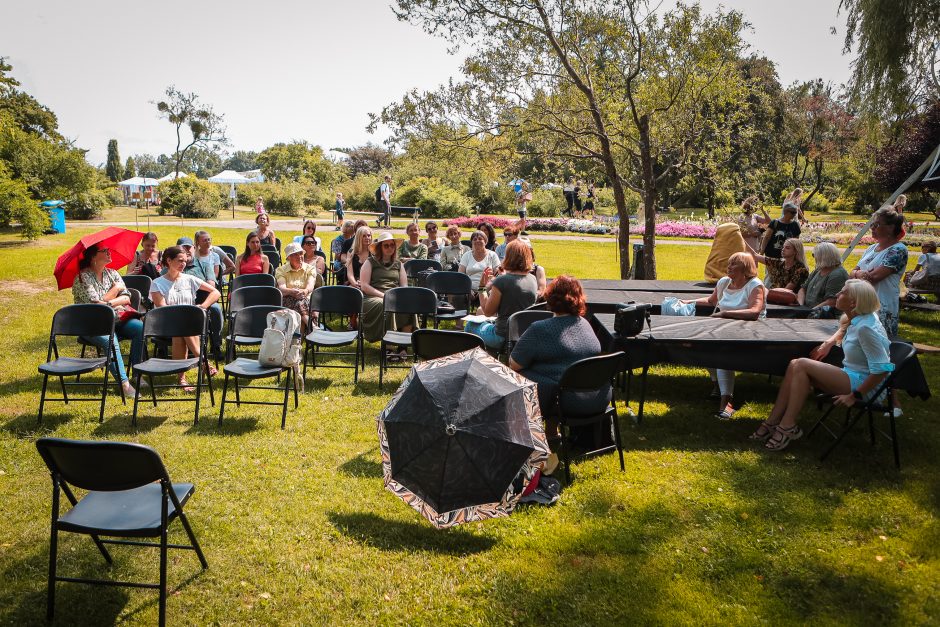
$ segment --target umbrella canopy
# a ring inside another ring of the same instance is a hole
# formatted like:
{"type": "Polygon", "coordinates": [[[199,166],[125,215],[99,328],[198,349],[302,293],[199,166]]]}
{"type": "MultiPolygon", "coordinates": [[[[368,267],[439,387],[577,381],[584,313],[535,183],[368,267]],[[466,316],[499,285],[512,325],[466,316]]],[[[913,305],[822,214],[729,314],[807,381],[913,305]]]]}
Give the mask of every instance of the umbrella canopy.
{"type": "Polygon", "coordinates": [[[225,170],[207,179],[209,182],[216,183],[241,184],[246,183],[250,183],[253,181],[233,170],[225,170]]]}
{"type": "Polygon", "coordinates": [[[132,177],[132,178],[119,182],[117,186],[128,187],[146,187],[159,185],[159,181],[155,178],[143,177],[132,177]]]}
{"type": "Polygon", "coordinates": [[[479,348],[416,365],[377,419],[385,486],[439,528],[472,521],[508,515],[518,502],[523,491],[549,453],[538,404],[535,384],[514,372],[479,348]]]}
{"type": "Polygon", "coordinates": [[[108,227],[103,230],[82,238],[58,258],[54,271],[59,290],[70,288],[79,272],[79,263],[85,250],[94,244],[98,244],[100,248],[108,248],[111,252],[111,261],[106,267],[117,269],[128,265],[132,260],[138,245],[143,238],[144,233],[117,227],[108,227]]]}

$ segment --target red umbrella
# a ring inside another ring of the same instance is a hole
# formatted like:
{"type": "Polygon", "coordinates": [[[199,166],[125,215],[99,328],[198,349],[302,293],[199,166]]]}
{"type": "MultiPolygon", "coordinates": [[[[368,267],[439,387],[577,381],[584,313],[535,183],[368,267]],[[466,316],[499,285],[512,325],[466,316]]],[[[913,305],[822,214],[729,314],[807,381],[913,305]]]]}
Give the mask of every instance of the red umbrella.
{"type": "Polygon", "coordinates": [[[127,266],[133,259],[136,250],[145,233],[117,227],[108,227],[98,232],[85,236],[58,258],[54,271],[59,290],[71,288],[75,278],[79,272],[79,263],[85,250],[93,245],[97,244],[99,248],[108,248],[111,252],[111,261],[106,267],[117,269],[127,266]]]}

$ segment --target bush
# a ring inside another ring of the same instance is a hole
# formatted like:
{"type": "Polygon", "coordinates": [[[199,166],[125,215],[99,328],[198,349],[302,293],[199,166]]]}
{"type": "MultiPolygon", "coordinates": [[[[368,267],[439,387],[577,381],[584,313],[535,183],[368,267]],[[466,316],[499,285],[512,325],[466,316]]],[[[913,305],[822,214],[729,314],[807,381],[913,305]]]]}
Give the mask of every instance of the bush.
{"type": "Polygon", "coordinates": [[[227,189],[223,193],[223,188],[219,185],[192,177],[185,177],[172,181],[168,181],[160,184],[158,189],[162,200],[158,210],[161,215],[169,214],[187,218],[215,218],[225,205],[227,198],[227,189]]]}
{"type": "MultiPolygon", "coordinates": [[[[335,190],[343,193],[349,210],[360,211],[375,211],[375,192],[383,181],[382,177],[377,175],[361,175],[349,180],[345,181],[335,186],[335,190]]],[[[335,201],[335,194],[331,199],[328,208],[333,208],[335,201]]],[[[396,197],[395,202],[399,202],[396,197]]]]}
{"type": "Polygon", "coordinates": [[[258,197],[262,197],[266,211],[272,214],[295,217],[303,214],[306,205],[311,204],[308,188],[315,185],[292,181],[270,182],[248,184],[236,186],[237,200],[238,204],[245,206],[253,207],[258,197]]]}
{"type": "Polygon", "coordinates": [[[0,162],[0,226],[8,227],[15,223],[21,224],[21,236],[30,240],[36,239],[49,226],[48,214],[39,207],[37,202],[30,196],[26,185],[23,181],[10,178],[6,169],[0,162]]]}
{"type": "Polygon", "coordinates": [[[466,193],[472,204],[478,208],[479,213],[486,214],[506,214],[515,212],[515,197],[513,189],[506,184],[493,181],[487,181],[479,176],[473,176],[468,183],[466,193]]]}
{"type": "Polygon", "coordinates": [[[557,217],[561,216],[567,205],[561,190],[549,190],[535,189],[532,193],[533,199],[527,204],[528,214],[533,217],[557,217]]]}
{"type": "Polygon", "coordinates": [[[445,185],[438,178],[418,177],[400,187],[393,196],[393,204],[397,206],[420,207],[423,218],[451,218],[471,215],[471,204],[469,199],[459,192],[445,185]]]}
{"type": "Polygon", "coordinates": [[[69,194],[67,190],[62,190],[64,193],[57,196],[66,202],[65,209],[67,218],[78,220],[87,220],[101,218],[104,209],[112,206],[109,196],[105,191],[98,189],[90,189],[69,194]]]}

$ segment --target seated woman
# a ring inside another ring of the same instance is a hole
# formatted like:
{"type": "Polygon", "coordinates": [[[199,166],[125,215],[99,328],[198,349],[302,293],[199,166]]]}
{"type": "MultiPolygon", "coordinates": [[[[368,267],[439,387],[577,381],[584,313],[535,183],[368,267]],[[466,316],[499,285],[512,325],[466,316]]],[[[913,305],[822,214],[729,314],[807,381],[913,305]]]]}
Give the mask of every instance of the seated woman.
{"type": "Polygon", "coordinates": [[[440,237],[437,223],[433,221],[428,221],[425,228],[428,237],[422,241],[428,248],[428,259],[431,259],[440,261],[441,251],[448,244],[444,237],[440,237]]]}
{"type": "Polygon", "coordinates": [[[484,290],[479,292],[480,310],[484,316],[497,316],[495,323],[487,322],[467,322],[465,326],[467,331],[481,337],[488,348],[499,349],[503,347],[507,334],[508,320],[511,315],[527,308],[535,303],[538,295],[537,279],[531,273],[533,263],[531,248],[519,240],[509,243],[503,265],[504,273],[488,281],[484,290]]]}
{"type": "Polygon", "coordinates": [[[266,213],[260,213],[255,220],[257,227],[256,231],[262,244],[273,246],[276,246],[277,239],[274,231],[270,227],[270,216],[266,213]]]}
{"type": "Polygon", "coordinates": [[[500,265],[499,259],[495,252],[486,249],[486,236],[483,232],[478,230],[471,235],[471,248],[462,257],[458,267],[458,271],[466,274],[470,277],[473,290],[473,299],[476,300],[478,290],[487,284],[496,273],[500,265]]]}
{"type": "Polygon", "coordinates": [[[783,288],[796,294],[807,280],[809,273],[803,245],[799,238],[794,237],[785,240],[781,253],[781,258],[777,259],[759,254],[752,248],[748,249],[758,263],[764,263],[767,267],[769,282],[768,287],[772,289],[783,288]]]}
{"type": "MultiPolygon", "coordinates": [[[[167,269],[166,274],[153,281],[150,296],[156,307],[171,305],[195,305],[197,292],[201,290],[210,293],[198,306],[206,311],[219,300],[220,294],[214,287],[192,275],[184,273],[189,257],[180,246],[171,246],[163,252],[163,264],[167,269]]],[[[172,339],[172,360],[186,359],[187,351],[195,357],[200,357],[200,339],[197,335],[172,339]]],[[[179,375],[179,384],[187,391],[194,391],[185,378],[185,372],[179,375]]],[[[209,364],[208,371],[211,375],[216,375],[216,369],[209,364]]]]}
{"type": "MultiPolygon", "coordinates": [[[[311,313],[309,309],[309,296],[318,287],[322,285],[322,278],[316,271],[315,267],[304,262],[304,252],[299,244],[292,242],[285,247],[287,263],[279,266],[275,272],[277,286],[281,293],[283,306],[298,312],[302,319],[301,334],[306,335],[308,324],[311,320],[311,313]]],[[[312,238],[306,237],[304,241],[309,242],[308,249],[313,247],[312,238]]],[[[314,311],[312,318],[313,325],[317,325],[317,315],[314,311]]]]}
{"type": "MultiPolygon", "coordinates": [[[[371,254],[362,266],[360,278],[360,288],[364,296],[362,320],[364,337],[367,341],[374,342],[381,340],[385,333],[384,312],[384,293],[395,287],[403,287],[408,285],[407,276],[403,264],[398,257],[398,248],[401,240],[396,240],[390,232],[381,232],[370,248],[371,254]]],[[[413,317],[405,315],[395,316],[394,325],[398,331],[408,332],[413,329],[413,317]]],[[[405,352],[401,351],[400,356],[404,357],[405,352]]]]}
{"type": "Polygon", "coordinates": [[[246,237],[246,246],[244,252],[236,258],[236,275],[251,274],[267,274],[270,270],[270,263],[268,257],[261,252],[261,241],[257,232],[252,231],[246,237]]]}
{"type": "Polygon", "coordinates": [[[371,228],[367,226],[360,226],[357,231],[352,241],[351,248],[347,254],[346,267],[347,284],[361,290],[360,280],[362,267],[370,256],[370,248],[373,242],[373,236],[371,228]]]}
{"type": "MultiPolygon", "coordinates": [[[[544,296],[548,308],[554,315],[551,319],[536,321],[529,327],[515,345],[509,360],[509,367],[538,384],[538,396],[542,414],[546,419],[546,435],[550,438],[558,436],[558,424],[556,410],[552,403],[560,380],[566,369],[575,361],[601,354],[600,343],[589,322],[583,317],[587,311],[586,302],[580,282],[572,276],[562,275],[554,280],[546,290],[544,296]]],[[[572,398],[560,398],[563,409],[571,404],[577,404],[582,409],[586,403],[596,403],[602,412],[609,399],[609,389],[602,395],[575,394],[572,398]]]]}
{"type": "Polygon", "coordinates": [[[321,278],[321,284],[326,271],[326,263],[323,257],[317,253],[318,248],[318,244],[315,238],[311,236],[304,236],[299,243],[303,255],[302,259],[303,263],[307,264],[313,267],[316,272],[321,278]]]}
{"type": "Polygon", "coordinates": [[[824,242],[816,245],[813,250],[812,254],[815,260],[816,267],[810,275],[797,294],[798,304],[814,308],[809,317],[813,318],[833,318],[838,315],[835,306],[836,296],[842,288],[848,278],[848,274],[842,265],[840,253],[833,243],[824,242]]]}
{"type": "MultiPolygon", "coordinates": [[[[128,380],[119,344],[118,338],[131,340],[130,366],[141,362],[143,343],[143,323],[137,316],[121,321],[121,315],[130,303],[130,295],[117,271],[107,267],[111,260],[111,251],[107,248],[95,244],[85,249],[79,264],[79,272],[73,283],[72,292],[75,304],[105,304],[113,308],[116,319],[114,336],[112,340],[116,355],[116,360],[111,366],[111,372],[120,383],[126,396],[134,397],[136,392],[128,380]]],[[[102,349],[106,349],[109,339],[106,335],[83,338],[102,349]]]]}
{"type": "Polygon", "coordinates": [[[504,259],[507,246],[511,242],[519,238],[520,230],[516,225],[509,225],[504,230],[504,243],[500,244],[496,247],[495,251],[501,262],[504,259]]]}
{"type": "Polygon", "coordinates": [[[141,250],[135,252],[133,259],[128,265],[126,269],[126,274],[146,275],[153,279],[161,275],[162,267],[162,252],[157,248],[158,238],[156,234],[152,232],[147,232],[141,241],[141,250]]]}
{"type": "Polygon", "coordinates": [[[409,239],[401,243],[398,252],[399,259],[428,259],[428,249],[427,245],[421,242],[419,238],[420,234],[419,227],[416,223],[410,223],[406,228],[406,233],[409,239]]]}
{"type": "MultiPolygon", "coordinates": [[[[294,236],[292,241],[295,243],[302,244],[302,240],[306,237],[312,237],[316,243],[316,251],[322,250],[321,245],[321,239],[316,236],[317,225],[315,221],[311,220],[306,220],[303,225],[301,235],[294,236]]],[[[286,247],[285,249],[285,255],[286,253],[286,247]]]]}
{"type": "Polygon", "coordinates": [[[485,234],[486,238],[485,248],[488,250],[495,251],[497,244],[497,239],[495,229],[489,222],[484,222],[479,225],[478,229],[485,234]]]}
{"type": "Polygon", "coordinates": [[[909,288],[928,291],[940,292],[940,256],[937,252],[937,245],[935,241],[927,241],[922,244],[921,249],[922,254],[918,257],[915,269],[905,274],[904,281],[909,288]]]}
{"type": "MultiPolygon", "coordinates": [[[[713,306],[718,308],[711,316],[741,320],[757,320],[766,318],[766,288],[757,276],[757,267],[752,254],[740,252],[734,254],[729,258],[726,277],[720,279],[711,295],[693,300],[680,302],[713,306]]],[[[735,371],[719,369],[709,369],[712,380],[717,386],[717,394],[719,398],[719,410],[716,415],[723,420],[730,419],[734,412],[732,403],[735,378],[735,371]]]]}
{"type": "Polygon", "coordinates": [[[812,351],[809,358],[801,358],[791,362],[784,377],[773,408],[769,416],[750,437],[755,440],[766,441],[766,448],[776,451],[785,449],[790,442],[801,437],[803,433],[796,422],[805,400],[813,388],[834,395],[836,404],[849,407],[860,401],[868,400],[889,372],[895,370],[889,355],[890,340],[877,315],[880,304],[874,287],[865,280],[849,279],[837,296],[837,308],[846,313],[842,316],[840,327],[835,334],[812,351]],[[842,368],[823,362],[833,346],[841,343],[844,356],[842,368]]]}
{"type": "Polygon", "coordinates": [[[458,271],[461,260],[464,254],[471,249],[461,243],[461,231],[459,227],[455,226],[449,226],[446,232],[447,243],[441,248],[440,260],[443,270],[448,271],[458,271]]]}

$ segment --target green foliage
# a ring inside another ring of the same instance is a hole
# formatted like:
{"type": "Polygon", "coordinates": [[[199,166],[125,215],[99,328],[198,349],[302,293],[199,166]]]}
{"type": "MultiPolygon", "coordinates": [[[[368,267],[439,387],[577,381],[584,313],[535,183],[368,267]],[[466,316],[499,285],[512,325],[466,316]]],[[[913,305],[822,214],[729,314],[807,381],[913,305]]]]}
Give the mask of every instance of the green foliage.
{"type": "Polygon", "coordinates": [[[322,185],[331,185],[342,180],[346,177],[344,168],[333,163],[323,157],[323,150],[318,146],[311,145],[305,141],[296,141],[289,143],[278,143],[262,151],[256,158],[266,179],[273,182],[288,181],[309,181],[322,185]]]}
{"type": "Polygon", "coordinates": [[[0,114],[8,114],[12,124],[24,132],[32,134],[54,142],[62,142],[63,138],[57,128],[57,118],[53,112],[37,101],[30,95],[17,89],[21,83],[9,75],[13,68],[4,57],[0,57],[0,114]]]}
{"type": "Polygon", "coordinates": [[[254,206],[256,200],[259,196],[263,198],[266,211],[272,214],[295,217],[304,214],[307,199],[311,196],[311,185],[293,181],[284,181],[282,182],[268,182],[237,186],[238,203],[247,206],[254,206]]]}
{"type": "Polygon", "coordinates": [[[176,180],[161,183],[158,188],[162,201],[157,211],[162,215],[170,214],[186,218],[215,218],[225,205],[227,195],[220,186],[191,176],[187,176],[176,180]]]}
{"type": "Polygon", "coordinates": [[[135,162],[132,156],[129,156],[127,160],[126,165],[124,169],[124,175],[125,179],[133,178],[137,176],[137,171],[135,162]]]}
{"type": "Polygon", "coordinates": [[[227,157],[222,165],[222,169],[229,169],[240,172],[243,172],[259,168],[259,164],[257,158],[258,154],[254,151],[250,151],[238,150],[227,157]]]}
{"type": "Polygon", "coordinates": [[[106,165],[105,169],[107,177],[113,182],[118,182],[124,179],[121,177],[130,178],[125,176],[125,169],[122,164],[118,149],[118,143],[116,139],[112,139],[108,141],[106,165]]]}
{"type": "Polygon", "coordinates": [[[139,175],[152,178],[160,178],[170,173],[174,167],[171,159],[165,155],[159,155],[157,158],[153,155],[144,153],[133,155],[135,166],[139,175]]]}
{"type": "Polygon", "coordinates": [[[66,203],[65,207],[66,215],[69,219],[82,220],[87,220],[100,218],[104,210],[112,205],[110,196],[104,189],[90,188],[77,191],[64,193],[59,195],[66,203]]]}
{"type": "Polygon", "coordinates": [[[470,200],[459,192],[443,184],[438,178],[419,177],[409,181],[395,190],[392,203],[398,206],[416,206],[421,208],[423,218],[449,218],[465,216],[469,216],[471,212],[470,200]]]}
{"type": "Polygon", "coordinates": [[[474,206],[479,208],[479,213],[486,214],[505,214],[515,212],[515,196],[512,188],[498,180],[489,180],[480,173],[476,173],[468,178],[466,192],[474,206]]]}
{"type": "MultiPolygon", "coordinates": [[[[375,211],[375,199],[374,194],[383,181],[382,177],[377,175],[362,175],[339,183],[335,187],[335,191],[343,193],[347,206],[350,210],[363,211],[375,211]]],[[[327,207],[333,208],[335,201],[335,195],[327,207]]]]}
{"type": "Polygon", "coordinates": [[[0,226],[9,227],[15,223],[21,224],[21,233],[24,238],[32,240],[38,237],[48,226],[48,215],[45,211],[38,207],[38,203],[30,197],[28,189],[22,180],[11,178],[7,167],[0,160],[0,226]]]}
{"type": "Polygon", "coordinates": [[[533,198],[527,205],[528,213],[531,217],[556,217],[561,216],[567,205],[561,189],[549,190],[536,189],[532,192],[533,198]]]}

